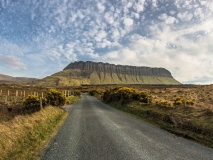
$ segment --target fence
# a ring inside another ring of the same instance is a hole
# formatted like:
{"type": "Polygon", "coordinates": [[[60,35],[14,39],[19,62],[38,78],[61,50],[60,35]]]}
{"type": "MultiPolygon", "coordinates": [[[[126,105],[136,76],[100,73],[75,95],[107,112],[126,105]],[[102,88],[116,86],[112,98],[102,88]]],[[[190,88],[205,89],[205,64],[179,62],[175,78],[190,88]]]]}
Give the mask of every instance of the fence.
{"type": "MultiPolygon", "coordinates": [[[[29,90],[25,90],[7,89],[0,89],[0,110],[1,112],[1,108],[5,108],[5,107],[9,110],[7,111],[12,111],[14,109],[19,108],[23,108],[23,104],[22,103],[25,98],[29,95],[34,95],[38,97],[40,101],[40,108],[44,108],[43,107],[45,103],[48,104],[48,101],[47,103],[42,100],[44,100],[46,95],[48,91],[49,90],[37,91],[29,90]]],[[[71,90],[60,90],[65,96],[66,97],[73,95],[75,93],[71,90]]]]}

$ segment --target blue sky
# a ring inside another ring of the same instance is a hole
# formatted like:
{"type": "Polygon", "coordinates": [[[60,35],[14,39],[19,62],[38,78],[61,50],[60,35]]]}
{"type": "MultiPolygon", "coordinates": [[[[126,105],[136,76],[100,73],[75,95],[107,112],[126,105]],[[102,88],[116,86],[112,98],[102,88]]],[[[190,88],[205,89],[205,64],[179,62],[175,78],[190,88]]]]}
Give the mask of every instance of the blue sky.
{"type": "Polygon", "coordinates": [[[59,0],[0,0],[0,74],[41,78],[60,71],[70,63],[79,60],[88,61],[99,61],[117,64],[143,66],[156,67],[163,67],[169,70],[176,79],[183,83],[208,84],[213,84],[213,0],[59,0]]]}

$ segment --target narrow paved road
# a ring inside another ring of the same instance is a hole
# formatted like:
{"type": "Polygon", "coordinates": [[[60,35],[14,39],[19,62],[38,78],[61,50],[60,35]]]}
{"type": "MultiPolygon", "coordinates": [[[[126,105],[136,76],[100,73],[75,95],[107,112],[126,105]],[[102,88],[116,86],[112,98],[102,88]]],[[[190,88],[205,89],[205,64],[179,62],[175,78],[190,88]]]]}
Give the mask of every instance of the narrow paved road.
{"type": "Polygon", "coordinates": [[[84,94],[80,102],[72,106],[67,106],[66,108],[70,113],[66,121],[57,134],[53,139],[46,150],[43,153],[41,159],[46,160],[213,160],[213,149],[207,148],[203,146],[176,136],[146,123],[142,121],[110,107],[104,104],[95,98],[88,95],[84,94]]]}

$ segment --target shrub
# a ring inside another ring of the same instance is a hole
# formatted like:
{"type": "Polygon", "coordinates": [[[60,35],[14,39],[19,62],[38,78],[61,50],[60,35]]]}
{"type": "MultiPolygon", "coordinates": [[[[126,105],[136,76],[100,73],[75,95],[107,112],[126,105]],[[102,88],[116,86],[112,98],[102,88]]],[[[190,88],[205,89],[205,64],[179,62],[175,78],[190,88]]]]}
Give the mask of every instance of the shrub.
{"type": "Polygon", "coordinates": [[[133,88],[125,87],[114,87],[116,88],[108,89],[104,92],[104,93],[102,97],[103,99],[103,101],[108,102],[118,101],[122,103],[123,104],[128,103],[134,100],[138,100],[145,103],[151,102],[152,99],[150,94],[143,92],[139,93],[138,91],[133,88]]]}
{"type": "MultiPolygon", "coordinates": [[[[115,94],[115,88],[114,90],[112,89],[109,89],[105,90],[105,91],[102,97],[102,98],[104,102],[111,102],[116,98],[111,95],[115,94]]],[[[92,94],[94,93],[92,92],[91,92],[92,94]]]]}
{"type": "Polygon", "coordinates": [[[89,95],[93,96],[102,95],[103,93],[103,91],[102,90],[94,89],[95,90],[91,90],[87,93],[89,93],[89,95]]]}
{"type": "Polygon", "coordinates": [[[78,90],[74,90],[74,91],[73,95],[79,97],[81,96],[81,92],[78,90]]]}
{"type": "Polygon", "coordinates": [[[40,102],[38,97],[34,95],[28,95],[23,101],[22,103],[25,108],[26,109],[35,110],[40,109],[40,102]]]}
{"type": "Polygon", "coordinates": [[[48,91],[47,94],[46,98],[48,103],[53,106],[63,106],[65,104],[66,100],[65,96],[62,92],[52,89],[48,91]]]}
{"type": "Polygon", "coordinates": [[[136,90],[134,88],[122,87],[120,88],[119,88],[116,94],[116,95],[118,99],[122,104],[131,102],[132,101],[133,101],[137,94],[136,90]]]}
{"type": "Polygon", "coordinates": [[[174,105],[179,105],[183,104],[183,100],[184,101],[181,97],[178,97],[174,98],[174,105]]]}
{"type": "Polygon", "coordinates": [[[185,104],[190,105],[194,105],[194,102],[190,99],[184,99],[180,97],[176,97],[174,100],[174,105],[181,105],[185,103],[185,104]]]}
{"type": "Polygon", "coordinates": [[[172,103],[166,100],[157,100],[155,103],[155,105],[163,107],[172,106],[172,103]]]}
{"type": "Polygon", "coordinates": [[[186,100],[186,104],[190,105],[194,105],[194,103],[191,99],[187,99],[189,100],[186,100]]]}
{"type": "Polygon", "coordinates": [[[87,93],[89,93],[89,95],[94,96],[96,92],[95,91],[97,90],[91,90],[87,93]]]}
{"type": "Polygon", "coordinates": [[[152,97],[149,93],[145,92],[141,92],[140,94],[139,92],[139,101],[145,103],[151,103],[152,101],[152,97]]]}

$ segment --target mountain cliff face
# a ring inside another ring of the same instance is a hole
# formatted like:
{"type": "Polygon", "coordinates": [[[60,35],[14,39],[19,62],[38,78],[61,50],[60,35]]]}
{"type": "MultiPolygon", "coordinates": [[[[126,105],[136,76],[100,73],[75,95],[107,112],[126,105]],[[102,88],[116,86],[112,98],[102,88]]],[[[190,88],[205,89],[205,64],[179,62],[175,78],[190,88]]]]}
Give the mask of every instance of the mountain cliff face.
{"type": "Polygon", "coordinates": [[[113,84],[173,84],[175,85],[180,83],[172,77],[171,73],[167,70],[163,68],[138,67],[136,66],[119,65],[111,64],[107,63],[86,61],[87,62],[81,61],[71,63],[60,72],[54,74],[41,80],[37,81],[39,85],[54,86],[69,86],[90,85],[113,84]]]}
{"type": "Polygon", "coordinates": [[[167,70],[163,68],[158,68],[142,67],[132,66],[122,65],[118,65],[106,63],[99,62],[97,63],[89,61],[84,62],[82,61],[77,61],[79,62],[70,63],[66,68],[65,66],[64,70],[73,69],[78,69],[87,71],[92,72],[97,72],[112,73],[123,74],[139,76],[146,76],[144,75],[151,76],[163,76],[172,77],[170,72],[167,70]]]}

